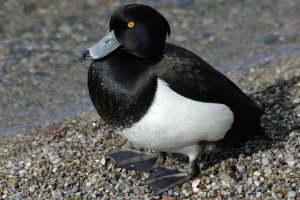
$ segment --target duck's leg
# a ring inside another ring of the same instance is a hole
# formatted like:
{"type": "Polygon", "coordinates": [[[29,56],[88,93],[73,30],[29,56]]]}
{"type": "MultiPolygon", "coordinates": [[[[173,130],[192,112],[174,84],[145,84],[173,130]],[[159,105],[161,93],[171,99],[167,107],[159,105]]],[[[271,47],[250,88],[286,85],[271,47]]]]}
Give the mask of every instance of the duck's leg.
{"type": "Polygon", "coordinates": [[[189,166],[187,171],[180,169],[165,167],[159,167],[156,171],[151,174],[145,182],[145,184],[149,184],[152,188],[154,193],[156,194],[160,194],[166,191],[184,183],[199,174],[200,170],[198,165],[197,160],[199,153],[200,148],[199,147],[195,148],[190,148],[186,150],[192,150],[192,152],[188,152],[187,154],[189,157],[189,166]]]}
{"type": "Polygon", "coordinates": [[[115,166],[119,168],[131,169],[140,171],[149,172],[154,170],[160,166],[163,163],[164,159],[161,153],[146,153],[139,151],[135,150],[131,150],[127,149],[129,150],[120,150],[114,151],[109,153],[109,155],[115,162],[115,166]]]}

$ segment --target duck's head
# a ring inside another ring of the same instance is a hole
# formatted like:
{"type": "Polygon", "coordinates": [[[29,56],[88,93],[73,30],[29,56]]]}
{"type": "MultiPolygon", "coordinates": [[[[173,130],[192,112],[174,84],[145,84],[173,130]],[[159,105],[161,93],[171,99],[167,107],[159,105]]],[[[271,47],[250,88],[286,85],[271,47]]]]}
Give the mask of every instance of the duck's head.
{"type": "Polygon", "coordinates": [[[170,27],[166,19],[157,11],[150,7],[145,5],[132,4],[120,7],[114,12],[110,20],[109,26],[109,30],[105,36],[98,42],[83,53],[83,58],[101,59],[115,50],[124,51],[128,52],[138,57],[149,57],[162,54],[165,44],[166,36],[170,34],[170,27]]]}

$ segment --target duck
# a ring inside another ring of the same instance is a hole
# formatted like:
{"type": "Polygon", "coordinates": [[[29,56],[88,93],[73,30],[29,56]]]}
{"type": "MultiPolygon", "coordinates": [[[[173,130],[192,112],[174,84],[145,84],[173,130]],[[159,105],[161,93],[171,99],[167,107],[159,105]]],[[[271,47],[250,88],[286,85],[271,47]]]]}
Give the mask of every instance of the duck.
{"type": "Polygon", "coordinates": [[[184,183],[199,175],[200,171],[198,163],[198,157],[204,153],[212,153],[220,147],[232,147],[237,146],[257,136],[264,136],[265,134],[260,122],[264,111],[253,102],[239,87],[197,55],[182,47],[166,42],[171,33],[170,25],[164,16],[148,5],[134,4],[119,6],[113,13],[110,19],[108,32],[95,44],[83,52],[83,58],[91,60],[88,72],[88,89],[91,100],[100,117],[118,134],[133,143],[145,149],[151,149],[152,153],[129,149],[121,149],[112,151],[108,154],[114,161],[116,167],[139,171],[148,172],[149,176],[144,183],[151,186],[154,193],[159,194],[184,183]],[[184,169],[164,165],[165,156],[172,154],[180,154],[188,156],[188,167],[184,169]]]}

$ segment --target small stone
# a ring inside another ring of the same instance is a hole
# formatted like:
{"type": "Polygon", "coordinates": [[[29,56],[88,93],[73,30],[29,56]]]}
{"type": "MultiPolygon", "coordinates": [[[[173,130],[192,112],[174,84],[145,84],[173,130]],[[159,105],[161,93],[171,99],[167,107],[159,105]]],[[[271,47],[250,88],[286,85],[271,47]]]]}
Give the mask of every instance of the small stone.
{"type": "Polygon", "coordinates": [[[289,198],[295,198],[296,196],[296,192],[294,191],[289,191],[287,195],[289,198]]]}
{"type": "Polygon", "coordinates": [[[206,26],[213,24],[215,21],[214,19],[210,18],[204,18],[202,22],[203,25],[206,26]]]}
{"type": "Polygon", "coordinates": [[[238,195],[239,194],[241,194],[243,190],[243,186],[241,186],[237,188],[238,195]]]}
{"type": "Polygon", "coordinates": [[[237,170],[241,173],[244,173],[246,168],[245,167],[243,164],[239,164],[235,165],[237,170]]]}
{"type": "Polygon", "coordinates": [[[265,168],[264,173],[266,177],[267,175],[267,177],[272,174],[272,169],[270,168],[265,168]]]}
{"type": "Polygon", "coordinates": [[[214,182],[210,185],[212,185],[212,190],[218,190],[220,187],[220,185],[214,182]]]}
{"type": "Polygon", "coordinates": [[[270,44],[274,43],[278,41],[280,35],[278,34],[280,33],[271,32],[273,33],[268,33],[263,35],[261,38],[262,41],[266,44],[270,44]]]}
{"type": "Polygon", "coordinates": [[[52,171],[54,173],[58,172],[57,171],[57,167],[54,167],[52,171]]]}
{"type": "Polygon", "coordinates": [[[78,134],[77,137],[80,141],[81,143],[85,143],[87,139],[86,140],[86,136],[82,134],[78,134]]]}
{"type": "Polygon", "coordinates": [[[17,172],[19,173],[18,174],[22,177],[24,177],[26,173],[26,170],[21,170],[17,172]]]}
{"type": "Polygon", "coordinates": [[[55,165],[61,162],[61,158],[58,158],[51,160],[51,163],[55,165]]]}
{"type": "Polygon", "coordinates": [[[255,179],[254,184],[257,186],[255,187],[259,187],[260,186],[260,182],[256,180],[255,179]]]}
{"type": "Polygon", "coordinates": [[[29,162],[25,164],[25,168],[28,169],[32,168],[31,167],[31,163],[29,162]]]}
{"type": "Polygon", "coordinates": [[[207,193],[203,191],[202,191],[198,193],[200,197],[205,198],[207,195],[207,193]]]}
{"type": "Polygon", "coordinates": [[[87,187],[91,187],[92,183],[90,182],[88,182],[84,185],[87,187]]]}
{"type": "Polygon", "coordinates": [[[209,184],[204,187],[209,190],[210,190],[212,186],[209,184]]]}
{"type": "Polygon", "coordinates": [[[188,194],[187,190],[183,189],[185,190],[182,190],[182,193],[186,196],[188,196],[189,192],[188,194]]]}
{"type": "Polygon", "coordinates": [[[294,161],[294,157],[293,154],[289,153],[285,156],[285,160],[287,163],[291,161],[294,161]]]}
{"type": "Polygon", "coordinates": [[[173,196],[173,190],[171,189],[170,190],[169,189],[167,193],[168,195],[169,196],[173,196]]]}
{"type": "Polygon", "coordinates": [[[200,179],[196,179],[192,182],[192,186],[193,192],[197,193],[201,191],[201,187],[198,186],[202,183],[201,182],[200,179]]]}
{"type": "Polygon", "coordinates": [[[35,186],[33,185],[34,186],[30,186],[28,189],[32,194],[35,190],[35,186]]]}
{"type": "Polygon", "coordinates": [[[256,198],[260,198],[262,195],[262,193],[261,192],[257,192],[256,194],[256,198]]]}
{"type": "Polygon", "coordinates": [[[293,161],[289,161],[287,164],[289,165],[287,166],[293,167],[296,163],[294,160],[293,161]]]}
{"type": "Polygon", "coordinates": [[[246,148],[245,151],[245,153],[250,154],[251,153],[251,149],[250,148],[246,148]]]}
{"type": "Polygon", "coordinates": [[[102,158],[101,159],[100,164],[103,165],[107,164],[106,163],[106,159],[104,157],[102,158]]]}
{"type": "Polygon", "coordinates": [[[277,193],[275,194],[277,198],[281,199],[283,197],[281,193],[277,193]]]}
{"type": "Polygon", "coordinates": [[[262,165],[266,166],[267,164],[268,166],[269,162],[268,158],[262,158],[261,163],[262,161],[262,165]]]}
{"type": "Polygon", "coordinates": [[[228,173],[224,172],[220,174],[220,178],[221,180],[222,186],[226,187],[230,187],[231,179],[230,175],[228,173]]]}
{"type": "Polygon", "coordinates": [[[254,170],[253,175],[258,177],[262,175],[261,174],[259,171],[255,171],[254,170]]]}

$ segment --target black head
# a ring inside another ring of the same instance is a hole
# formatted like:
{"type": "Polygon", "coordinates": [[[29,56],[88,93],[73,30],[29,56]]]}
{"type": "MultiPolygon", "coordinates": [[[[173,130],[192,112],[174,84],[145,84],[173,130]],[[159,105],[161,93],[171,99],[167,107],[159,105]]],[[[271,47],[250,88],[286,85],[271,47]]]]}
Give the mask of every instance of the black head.
{"type": "Polygon", "coordinates": [[[132,4],[130,5],[126,5],[121,7],[114,12],[110,20],[110,25],[109,29],[115,33],[117,39],[121,44],[121,50],[127,51],[139,57],[149,57],[154,55],[158,55],[162,53],[164,48],[166,37],[168,35],[170,35],[170,27],[166,19],[158,12],[149,6],[136,4],[132,4]]]}

